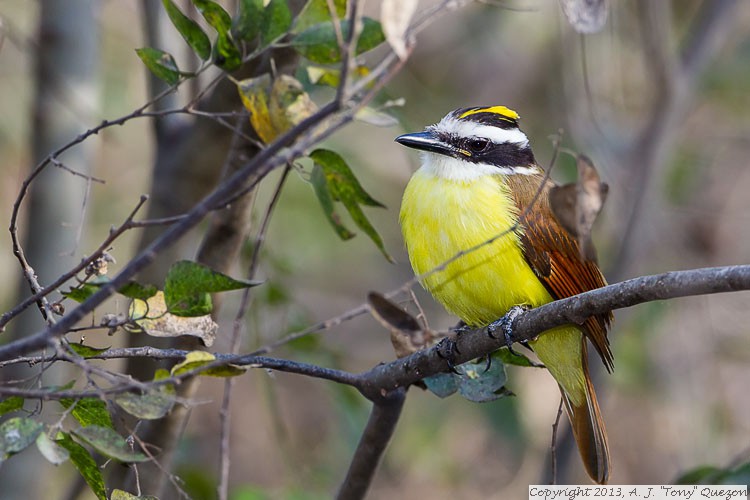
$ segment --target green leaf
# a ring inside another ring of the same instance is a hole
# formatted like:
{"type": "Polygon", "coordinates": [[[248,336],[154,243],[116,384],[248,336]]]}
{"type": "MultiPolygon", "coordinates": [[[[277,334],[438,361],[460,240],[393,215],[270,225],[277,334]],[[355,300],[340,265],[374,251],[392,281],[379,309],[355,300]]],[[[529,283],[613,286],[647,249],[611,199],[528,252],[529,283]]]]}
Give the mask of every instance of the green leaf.
{"type": "Polygon", "coordinates": [[[708,485],[733,485],[748,484],[750,481],[750,463],[745,463],[730,469],[724,469],[713,466],[707,465],[697,467],[683,474],[674,481],[674,484],[681,485],[699,484],[708,485]]]}
{"type": "Polygon", "coordinates": [[[283,35],[289,30],[292,22],[292,14],[287,4],[287,0],[271,0],[264,9],[261,21],[261,42],[263,46],[270,44],[283,35]]]}
{"type": "Polygon", "coordinates": [[[161,0],[172,23],[188,44],[202,60],[207,60],[211,54],[211,44],[208,37],[198,24],[181,12],[171,0],[161,0]]]}
{"type": "Polygon", "coordinates": [[[24,399],[20,396],[11,396],[7,398],[0,401],[0,416],[15,411],[22,409],[24,404],[24,399]]]}
{"type": "Polygon", "coordinates": [[[82,303],[99,290],[100,287],[89,283],[84,283],[72,288],[68,291],[63,291],[62,295],[68,298],[77,302],[82,303]]]}
{"type": "MultiPolygon", "coordinates": [[[[303,9],[297,17],[294,28],[294,32],[300,32],[312,26],[326,21],[330,22],[332,18],[328,0],[309,0],[303,9]]],[[[336,14],[341,20],[346,14],[346,8],[347,0],[333,0],[332,2],[335,8],[336,14]]]]}
{"type": "Polygon", "coordinates": [[[139,299],[144,301],[153,296],[159,291],[156,286],[150,284],[146,285],[141,284],[133,280],[131,280],[119,289],[118,288],[118,293],[132,299],[139,299]]]}
{"type": "MultiPolygon", "coordinates": [[[[128,392],[119,394],[115,397],[115,402],[126,412],[140,419],[152,420],[161,418],[167,414],[175,403],[174,390],[172,387],[171,395],[168,391],[152,390],[141,394],[128,392]]],[[[160,386],[160,388],[165,387],[169,386],[160,386]]]]}
{"type": "Polygon", "coordinates": [[[466,399],[475,402],[486,402],[495,400],[510,394],[504,387],[507,378],[504,365],[498,361],[492,362],[488,370],[485,361],[481,361],[477,363],[471,362],[462,364],[456,368],[460,375],[456,375],[459,394],[466,399]]]}
{"type": "Polygon", "coordinates": [[[337,153],[330,150],[322,149],[316,149],[310,154],[310,158],[323,169],[335,200],[342,201],[346,198],[350,198],[360,203],[370,206],[385,208],[385,206],[370,196],[364,189],[356,178],[344,159],[337,153]]]}
{"type": "Polygon", "coordinates": [[[742,484],[746,485],[750,484],[750,462],[746,462],[728,471],[721,479],[721,484],[730,485],[742,484]]]}
{"type": "Polygon", "coordinates": [[[674,480],[674,484],[679,485],[710,484],[718,484],[717,479],[723,474],[723,470],[713,466],[703,465],[690,470],[674,480]]]}
{"type": "Polygon", "coordinates": [[[335,210],[334,203],[328,187],[328,183],[323,169],[316,164],[313,168],[310,181],[324,213],[340,238],[346,240],[353,238],[355,234],[347,229],[341,221],[341,217],[335,210]]]}
{"type": "Polygon", "coordinates": [[[84,398],[76,401],[70,398],[63,398],[58,401],[67,409],[74,405],[71,411],[71,415],[83,426],[96,425],[104,427],[113,428],[112,420],[105,402],[97,398],[84,398]]]}
{"type": "MultiPolygon", "coordinates": [[[[309,154],[315,165],[322,169],[331,200],[342,202],[357,226],[367,234],[389,261],[393,262],[392,258],[385,249],[381,238],[362,211],[360,204],[371,206],[384,207],[381,203],[371,197],[364,189],[354,175],[344,159],[332,150],[318,149],[309,154]]],[[[317,184],[316,193],[327,216],[341,237],[340,221],[336,223],[337,217],[334,212],[330,210],[332,202],[329,204],[320,186],[319,174],[313,173],[312,181],[314,188],[317,184]]]]}
{"type": "Polygon", "coordinates": [[[227,31],[219,34],[213,49],[213,62],[219,67],[227,71],[232,71],[240,67],[242,63],[242,57],[240,51],[231,38],[227,31]]]}
{"type": "Polygon", "coordinates": [[[389,262],[394,263],[394,260],[385,249],[382,239],[366,217],[359,204],[354,200],[346,197],[341,200],[344,205],[357,226],[365,232],[380,250],[389,262]]]}
{"type": "Polygon", "coordinates": [[[49,438],[46,433],[43,432],[39,434],[36,440],[36,444],[37,448],[40,452],[48,461],[54,465],[59,465],[70,459],[70,453],[64,448],[54,441],[49,438]]]}
{"type": "Polygon", "coordinates": [[[531,367],[544,368],[543,364],[535,362],[522,354],[514,355],[506,348],[501,348],[493,353],[492,356],[493,360],[498,360],[502,363],[508,365],[513,365],[525,367],[531,367]]]}
{"type": "Polygon", "coordinates": [[[56,443],[60,445],[69,452],[71,461],[99,500],[107,500],[107,496],[103,478],[99,468],[89,452],[82,446],[73,440],[69,434],[65,432],[59,432],[56,437],[56,443]]]}
{"type": "Polygon", "coordinates": [[[147,461],[149,459],[145,454],[132,450],[126,440],[112,429],[108,427],[103,427],[95,425],[89,425],[72,432],[74,435],[106,456],[126,463],[147,461]]]}
{"type": "Polygon", "coordinates": [[[470,361],[455,368],[458,374],[450,373],[444,373],[425,378],[424,382],[428,389],[439,397],[444,398],[458,391],[461,396],[473,402],[485,402],[492,401],[511,394],[504,386],[507,380],[504,364],[499,360],[492,362],[489,369],[484,361],[475,363],[470,361]]]}
{"type": "Polygon", "coordinates": [[[145,47],[136,49],[136,53],[150,71],[157,77],[170,85],[175,85],[179,80],[180,76],[180,72],[174,59],[169,53],[153,48],[145,47]]]}
{"type": "MultiPolygon", "coordinates": [[[[339,62],[341,58],[340,49],[333,22],[323,22],[310,27],[293,38],[291,44],[300,54],[311,61],[321,64],[331,64],[339,62]]],[[[356,51],[357,55],[371,50],[385,41],[380,22],[364,16],[363,20],[363,28],[357,43],[356,51]]],[[[349,21],[341,21],[341,29],[344,39],[348,38],[349,21]]]]}
{"type": "Polygon", "coordinates": [[[214,293],[257,286],[263,282],[248,280],[238,280],[213,270],[206,266],[192,261],[179,261],[170,268],[165,281],[164,290],[165,302],[170,313],[179,316],[193,317],[209,314],[213,308],[209,293],[214,293]]]}
{"type": "Polygon", "coordinates": [[[220,34],[228,32],[231,28],[232,21],[230,16],[223,7],[211,0],[192,0],[193,3],[209,25],[213,27],[220,34]]]}
{"type": "Polygon", "coordinates": [[[112,347],[98,348],[88,346],[78,343],[69,343],[68,346],[71,350],[80,356],[84,358],[88,358],[93,357],[107,351],[112,347]]]}
{"type": "Polygon", "coordinates": [[[206,20],[217,32],[218,36],[213,48],[212,55],[214,63],[219,67],[225,70],[230,71],[237,69],[241,66],[242,60],[239,48],[236,45],[230,34],[232,26],[232,20],[228,13],[222,7],[212,0],[193,0],[193,3],[206,20]]]}
{"type": "Polygon", "coordinates": [[[455,393],[458,389],[458,384],[454,374],[448,373],[442,373],[423,379],[423,381],[429,390],[439,397],[441,398],[445,398],[455,393]]]}
{"type": "Polygon", "coordinates": [[[43,424],[30,418],[22,417],[13,417],[0,424],[0,464],[9,456],[19,452],[34,443],[38,436],[43,431],[43,424]]]}
{"type": "MultiPolygon", "coordinates": [[[[185,360],[173,367],[171,371],[171,376],[176,376],[196,369],[211,363],[216,360],[215,356],[205,351],[192,351],[186,355],[185,360]]],[[[246,372],[246,368],[230,364],[216,367],[201,371],[199,374],[202,375],[220,377],[230,377],[240,375],[246,372]]]]}
{"type": "Polygon", "coordinates": [[[247,41],[252,41],[257,37],[260,31],[261,19],[263,15],[263,0],[239,0],[238,10],[238,14],[234,21],[233,25],[232,32],[236,39],[247,41]]]}
{"type": "MultiPolygon", "coordinates": [[[[171,409],[175,402],[175,389],[173,385],[169,384],[157,386],[143,393],[133,393],[129,392],[117,394],[114,400],[120,407],[128,413],[138,418],[150,420],[160,418],[166,415],[171,409]]],[[[170,376],[168,371],[161,369],[156,372],[154,380],[160,380],[170,376]]]]}

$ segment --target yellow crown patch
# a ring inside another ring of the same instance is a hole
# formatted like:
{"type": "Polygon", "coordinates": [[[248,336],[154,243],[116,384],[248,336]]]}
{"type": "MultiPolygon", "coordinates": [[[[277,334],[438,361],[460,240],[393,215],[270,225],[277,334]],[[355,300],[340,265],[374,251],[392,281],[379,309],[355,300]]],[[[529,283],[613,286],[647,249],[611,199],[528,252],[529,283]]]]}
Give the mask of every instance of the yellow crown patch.
{"type": "Polygon", "coordinates": [[[516,122],[520,117],[517,112],[508,108],[504,106],[490,106],[492,107],[487,107],[468,110],[458,117],[462,119],[468,116],[479,113],[491,113],[495,114],[500,115],[500,119],[508,121],[516,122]]]}

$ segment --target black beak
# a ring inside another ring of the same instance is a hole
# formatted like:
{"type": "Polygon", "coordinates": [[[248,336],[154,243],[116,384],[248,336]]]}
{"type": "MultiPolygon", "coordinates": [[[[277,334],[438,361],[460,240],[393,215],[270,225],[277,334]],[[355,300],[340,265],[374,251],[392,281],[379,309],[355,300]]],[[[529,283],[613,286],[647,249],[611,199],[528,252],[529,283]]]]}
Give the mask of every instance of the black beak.
{"type": "Polygon", "coordinates": [[[423,132],[406,134],[399,136],[394,140],[398,143],[408,147],[423,151],[427,151],[449,156],[456,156],[457,152],[453,146],[442,141],[433,133],[428,130],[423,132]]]}

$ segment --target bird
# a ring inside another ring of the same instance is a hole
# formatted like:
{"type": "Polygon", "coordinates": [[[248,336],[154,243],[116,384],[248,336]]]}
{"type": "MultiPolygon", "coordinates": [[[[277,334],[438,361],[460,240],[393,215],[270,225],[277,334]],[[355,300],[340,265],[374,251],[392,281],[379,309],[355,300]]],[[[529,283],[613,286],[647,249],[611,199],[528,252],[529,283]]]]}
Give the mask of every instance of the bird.
{"type": "MultiPolygon", "coordinates": [[[[421,165],[412,175],[404,191],[399,217],[403,236],[410,262],[423,287],[447,310],[469,327],[495,326],[523,309],[535,307],[607,285],[598,263],[584,257],[574,236],[568,233],[557,220],[550,205],[549,194],[555,185],[537,163],[526,135],[519,127],[518,112],[504,106],[479,106],[454,110],[422,132],[403,134],[394,140],[400,144],[421,151],[421,165]]],[[[591,316],[582,324],[568,324],[545,331],[528,344],[558,383],[562,398],[585,469],[594,482],[606,485],[610,472],[609,446],[604,423],[589,372],[587,357],[588,341],[593,345],[609,371],[613,370],[613,356],[607,335],[613,316],[609,313],[591,316]]]]}

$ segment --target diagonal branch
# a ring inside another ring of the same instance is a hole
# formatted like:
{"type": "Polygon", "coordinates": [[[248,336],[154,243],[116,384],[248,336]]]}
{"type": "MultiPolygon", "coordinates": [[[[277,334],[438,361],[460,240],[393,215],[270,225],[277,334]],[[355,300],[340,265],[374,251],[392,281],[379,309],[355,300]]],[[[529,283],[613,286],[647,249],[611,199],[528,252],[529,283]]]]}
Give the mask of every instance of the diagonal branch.
{"type": "Polygon", "coordinates": [[[367,492],[383,454],[393,434],[402,410],[406,395],[406,388],[401,388],[389,393],[384,397],[374,403],[370,416],[361,437],[345,478],[340,487],[336,497],[339,500],[350,500],[363,498],[367,492]]]}
{"type": "MultiPolygon", "coordinates": [[[[543,305],[519,315],[513,323],[513,342],[531,340],[553,327],[572,323],[581,324],[589,316],[653,301],[689,296],[750,290],[750,264],[672,272],[635,278],[543,305]]],[[[368,398],[377,399],[383,391],[388,391],[414,383],[428,376],[447,371],[447,365],[437,346],[385,364],[379,365],[366,372],[361,373],[362,385],[358,388],[368,398]]],[[[504,339],[489,337],[485,327],[466,334],[459,335],[456,339],[457,348],[454,363],[459,364],[484,356],[506,345],[504,339]]]]}

